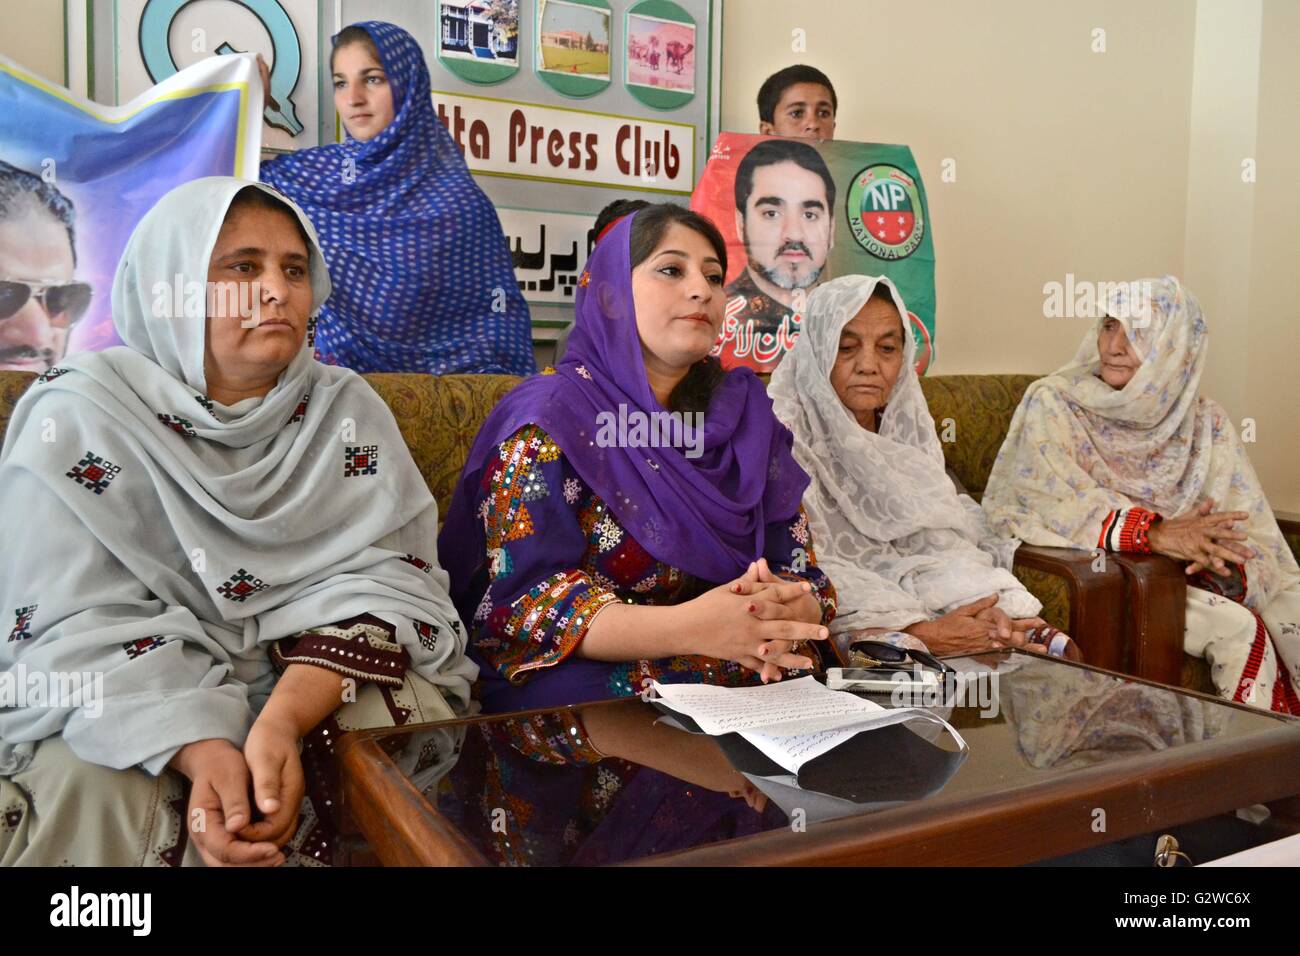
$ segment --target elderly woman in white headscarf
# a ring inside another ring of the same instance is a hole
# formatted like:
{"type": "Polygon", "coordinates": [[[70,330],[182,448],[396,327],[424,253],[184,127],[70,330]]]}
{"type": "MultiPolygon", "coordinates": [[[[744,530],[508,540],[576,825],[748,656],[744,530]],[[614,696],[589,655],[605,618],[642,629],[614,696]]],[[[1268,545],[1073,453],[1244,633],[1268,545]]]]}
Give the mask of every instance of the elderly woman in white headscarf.
{"type": "Polygon", "coordinates": [[[0,509],[14,537],[0,552],[0,606],[16,616],[0,649],[0,670],[20,677],[26,692],[0,711],[0,864],[127,864],[327,862],[325,794],[305,778],[299,743],[325,751],[341,728],[449,718],[467,710],[475,667],[464,658],[464,637],[435,559],[436,506],[385,404],[356,373],[314,361],[307,326],[331,288],[315,234],[303,213],[268,186],[218,178],[193,181],[168,193],[138,224],[119,263],[112,294],[114,322],[125,346],[71,357],[39,378],[16,406],[0,456],[0,509]]]}
{"type": "Polygon", "coordinates": [[[777,415],[793,431],[795,456],[812,478],[803,500],[818,546],[817,560],[837,587],[840,605],[831,633],[842,658],[854,639],[901,631],[920,639],[933,654],[956,654],[1012,645],[1078,658],[1076,645],[1037,616],[1042,606],[1009,571],[1017,543],[991,534],[976,503],[958,491],[945,469],[943,453],[915,371],[915,344],[908,330],[906,306],[888,278],[853,275],[826,282],[810,296],[799,339],[774,374],[769,388],[777,415]]]}
{"type": "Polygon", "coordinates": [[[1184,651],[1207,660],[1218,692],[1225,698],[1300,715],[1300,569],[1280,530],[1234,426],[1221,406],[1197,393],[1208,347],[1207,327],[1195,299],[1173,276],[1119,286],[1107,296],[1105,314],[1087,334],[1071,362],[1027,389],[989,479],[983,503],[993,528],[1037,545],[1164,554],[1184,564],[1189,579],[1184,651]]]}

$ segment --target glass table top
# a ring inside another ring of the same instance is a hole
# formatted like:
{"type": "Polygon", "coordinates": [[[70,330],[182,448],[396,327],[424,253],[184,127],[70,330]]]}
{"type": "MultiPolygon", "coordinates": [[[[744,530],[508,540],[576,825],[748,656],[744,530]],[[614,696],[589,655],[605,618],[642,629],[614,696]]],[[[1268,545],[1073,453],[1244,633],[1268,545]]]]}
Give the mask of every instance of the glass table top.
{"type": "MultiPolygon", "coordinates": [[[[926,710],[948,721],[968,745],[964,749],[938,722],[915,720],[863,732],[801,768],[797,778],[772,764],[737,735],[710,737],[669,726],[656,706],[636,698],[521,715],[507,715],[401,728],[377,735],[379,743],[430,804],[490,862],[508,865],[587,865],[623,862],[790,826],[864,814],[912,802],[920,813],[939,800],[983,798],[1098,765],[1128,759],[1140,775],[1142,756],[1175,749],[1191,757],[1210,743],[1288,729],[1300,734],[1300,721],[1031,654],[1003,651],[946,660],[963,675],[946,693],[923,701],[926,710]]],[[[886,694],[869,698],[887,707],[894,703],[886,694]]]]}

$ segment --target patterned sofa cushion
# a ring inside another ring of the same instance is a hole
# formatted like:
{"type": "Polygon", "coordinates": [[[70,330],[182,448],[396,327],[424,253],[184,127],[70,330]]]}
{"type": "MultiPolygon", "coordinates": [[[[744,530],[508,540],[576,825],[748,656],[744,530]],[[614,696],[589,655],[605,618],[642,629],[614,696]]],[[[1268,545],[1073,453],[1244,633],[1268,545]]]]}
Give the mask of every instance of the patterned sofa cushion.
{"type": "Polygon", "coordinates": [[[953,375],[921,378],[922,388],[939,433],[947,464],[957,475],[968,492],[977,500],[982,496],[990,471],[1009,428],[1012,417],[1028,385],[1040,377],[1032,375],[953,375]]]}
{"type": "Polygon", "coordinates": [[[1039,616],[1049,624],[1058,629],[1069,633],[1071,629],[1071,611],[1069,583],[1064,577],[1041,570],[1016,564],[1012,569],[1013,573],[1028,591],[1042,602],[1043,606],[1039,616]]]}
{"type": "Polygon", "coordinates": [[[506,375],[456,375],[436,376],[414,373],[376,373],[363,376],[390,407],[415,461],[437,501],[440,524],[448,509],[453,491],[478,431],[490,410],[523,379],[506,375]]]}
{"type": "Polygon", "coordinates": [[[36,378],[34,373],[0,370],[0,440],[4,436],[15,405],[21,396],[36,378]]]}

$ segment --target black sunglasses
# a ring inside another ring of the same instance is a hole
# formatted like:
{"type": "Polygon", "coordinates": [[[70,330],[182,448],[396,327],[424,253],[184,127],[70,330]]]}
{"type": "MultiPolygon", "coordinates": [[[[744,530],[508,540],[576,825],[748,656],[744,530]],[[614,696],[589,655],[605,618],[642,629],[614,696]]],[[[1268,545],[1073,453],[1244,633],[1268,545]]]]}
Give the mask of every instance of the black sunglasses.
{"type": "Polygon", "coordinates": [[[936,670],[944,674],[956,671],[951,666],[926,652],[908,648],[903,648],[884,642],[865,640],[853,642],[849,648],[852,666],[870,668],[901,667],[911,664],[919,664],[936,670]]]}
{"type": "Polygon", "coordinates": [[[84,282],[51,283],[10,279],[0,280],[0,321],[11,318],[31,299],[37,299],[48,313],[52,324],[60,328],[70,328],[80,320],[88,308],[92,297],[91,285],[84,282]]]}

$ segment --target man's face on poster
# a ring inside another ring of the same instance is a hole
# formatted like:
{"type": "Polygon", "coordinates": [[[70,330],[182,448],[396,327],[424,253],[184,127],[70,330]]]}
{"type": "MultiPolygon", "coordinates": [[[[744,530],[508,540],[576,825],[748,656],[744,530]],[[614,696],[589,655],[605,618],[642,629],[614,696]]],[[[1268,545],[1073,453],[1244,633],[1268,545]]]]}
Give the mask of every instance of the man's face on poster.
{"type": "Polygon", "coordinates": [[[757,167],[753,172],[752,188],[744,210],[736,210],[737,227],[745,244],[750,268],[782,290],[806,289],[816,284],[824,270],[833,239],[833,221],[824,182],[818,174],[789,160],[757,167]]]}
{"type": "MultiPolygon", "coordinates": [[[[0,222],[0,282],[36,283],[41,285],[71,282],[74,271],[73,251],[66,228],[37,203],[22,203],[0,222]]],[[[4,312],[26,292],[24,303],[6,318],[0,318],[0,370],[44,372],[61,360],[66,349],[69,330],[66,315],[51,315],[43,301],[26,289],[20,293],[17,286],[8,286],[4,312]]]]}

